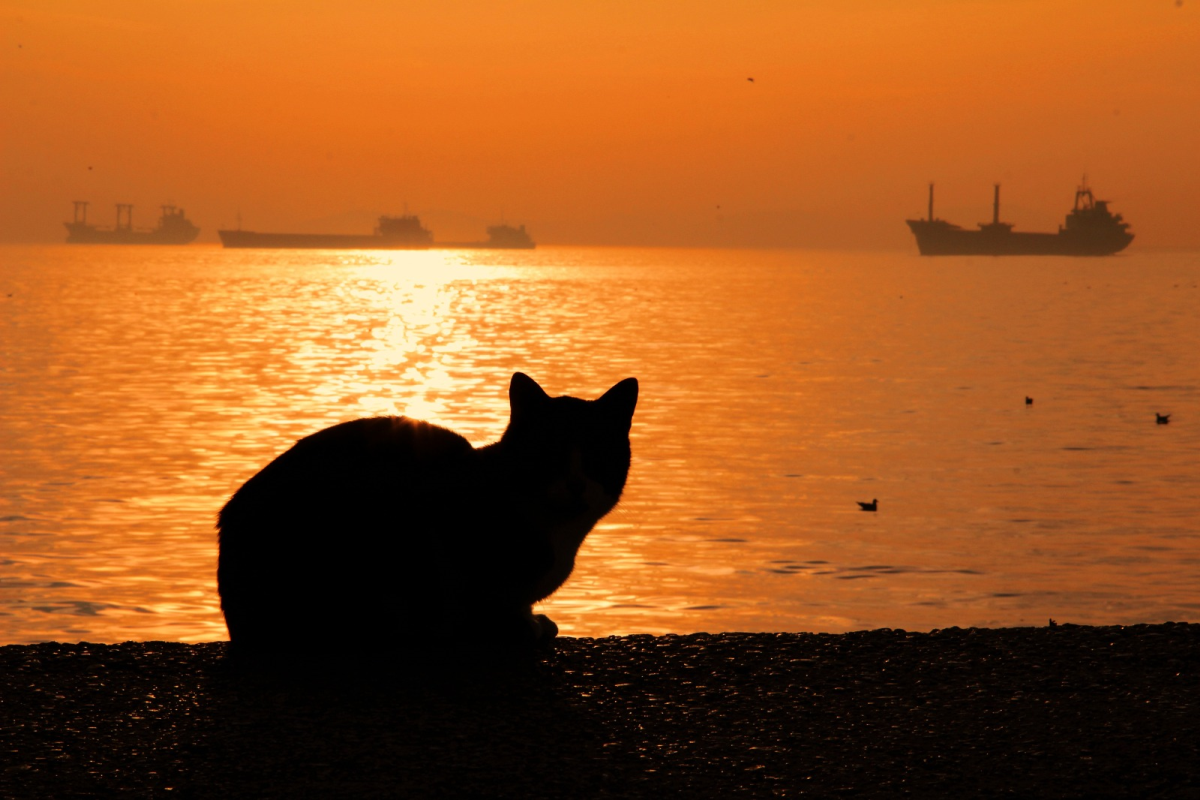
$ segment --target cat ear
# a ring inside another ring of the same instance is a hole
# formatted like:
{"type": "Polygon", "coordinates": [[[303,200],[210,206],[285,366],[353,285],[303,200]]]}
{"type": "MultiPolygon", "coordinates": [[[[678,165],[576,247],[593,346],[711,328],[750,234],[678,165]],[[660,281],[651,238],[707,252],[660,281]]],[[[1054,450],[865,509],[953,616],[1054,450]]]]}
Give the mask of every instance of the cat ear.
{"type": "Polygon", "coordinates": [[[513,375],[510,385],[509,393],[511,418],[515,419],[535,409],[550,399],[544,390],[533,379],[521,372],[517,372],[513,375]]]}
{"type": "Polygon", "coordinates": [[[600,398],[596,402],[604,411],[622,424],[627,431],[631,425],[633,416],[638,397],[638,380],[632,377],[619,382],[609,390],[600,398]]]}

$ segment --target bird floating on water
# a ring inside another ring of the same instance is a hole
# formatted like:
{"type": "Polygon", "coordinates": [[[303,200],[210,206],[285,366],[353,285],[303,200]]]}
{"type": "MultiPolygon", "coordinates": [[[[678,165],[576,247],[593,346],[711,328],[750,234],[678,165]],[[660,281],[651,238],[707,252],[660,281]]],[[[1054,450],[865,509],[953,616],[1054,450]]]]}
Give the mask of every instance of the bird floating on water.
{"type": "Polygon", "coordinates": [[[878,502],[877,498],[869,502],[857,501],[862,511],[867,511],[874,512],[878,510],[878,502]]]}
{"type": "Polygon", "coordinates": [[[1171,414],[1160,414],[1155,411],[1156,421],[1157,424],[1168,424],[1170,419],[1171,414]]]}
{"type": "Polygon", "coordinates": [[[1032,405],[1033,403],[1033,398],[1026,395],[1025,400],[1025,404],[1028,405],[1032,405]]]}

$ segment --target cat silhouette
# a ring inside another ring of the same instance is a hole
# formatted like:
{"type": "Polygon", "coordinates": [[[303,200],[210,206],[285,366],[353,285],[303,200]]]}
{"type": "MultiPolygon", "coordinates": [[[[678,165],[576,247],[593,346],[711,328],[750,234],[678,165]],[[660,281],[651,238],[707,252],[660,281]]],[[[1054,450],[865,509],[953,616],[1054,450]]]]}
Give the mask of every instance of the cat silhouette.
{"type": "Polygon", "coordinates": [[[559,629],[549,618],[531,613],[533,604],[553,594],[570,576],[579,547],[593,526],[617,504],[626,482],[631,460],[629,433],[638,394],[637,379],[623,379],[597,400],[549,396],[532,378],[516,372],[509,386],[510,422],[499,441],[477,448],[452,430],[402,416],[363,418],[339,424],[303,438],[239,487],[219,513],[218,589],[234,653],[300,653],[318,647],[334,651],[433,651],[460,643],[527,647],[553,638],[559,629]]]}

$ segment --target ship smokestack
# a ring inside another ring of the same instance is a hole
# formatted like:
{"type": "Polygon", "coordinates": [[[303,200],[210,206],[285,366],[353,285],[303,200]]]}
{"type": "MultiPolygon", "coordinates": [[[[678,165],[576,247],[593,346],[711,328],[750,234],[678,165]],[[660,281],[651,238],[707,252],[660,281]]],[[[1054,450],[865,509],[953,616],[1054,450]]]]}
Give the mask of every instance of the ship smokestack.
{"type": "Polygon", "coordinates": [[[994,185],[994,195],[993,218],[993,224],[999,224],[999,207],[1000,185],[998,183],[994,185]]]}
{"type": "Polygon", "coordinates": [[[934,185],[932,181],[929,185],[928,214],[928,219],[931,223],[934,218],[933,212],[934,192],[934,185]]]}

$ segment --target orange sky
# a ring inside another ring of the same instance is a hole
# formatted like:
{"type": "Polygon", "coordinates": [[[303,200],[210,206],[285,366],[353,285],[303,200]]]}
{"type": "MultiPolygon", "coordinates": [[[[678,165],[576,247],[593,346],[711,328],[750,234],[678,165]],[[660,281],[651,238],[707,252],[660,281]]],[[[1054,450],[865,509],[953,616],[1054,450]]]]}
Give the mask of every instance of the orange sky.
{"type": "Polygon", "coordinates": [[[135,225],[152,225],[161,202],[182,204],[207,241],[238,218],[247,229],[367,232],[379,213],[418,212],[439,238],[482,238],[483,226],[501,218],[527,224],[540,243],[747,245],[916,249],[902,220],[924,214],[927,181],[938,183],[938,215],[967,226],[990,218],[991,183],[1003,183],[1003,218],[1023,229],[1055,229],[1068,209],[1081,174],[1131,222],[1138,247],[1200,247],[1200,0],[824,0],[643,2],[311,0],[53,0],[0,0],[0,241],[61,241],[73,199],[91,200],[90,221],[111,225],[116,201],[135,203],[135,225]]]}

